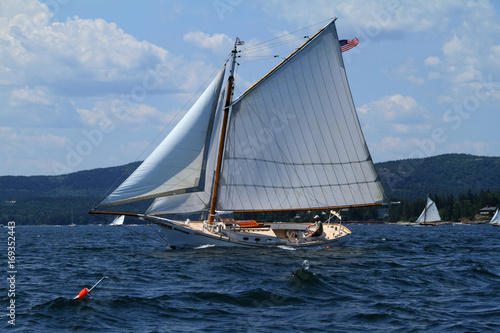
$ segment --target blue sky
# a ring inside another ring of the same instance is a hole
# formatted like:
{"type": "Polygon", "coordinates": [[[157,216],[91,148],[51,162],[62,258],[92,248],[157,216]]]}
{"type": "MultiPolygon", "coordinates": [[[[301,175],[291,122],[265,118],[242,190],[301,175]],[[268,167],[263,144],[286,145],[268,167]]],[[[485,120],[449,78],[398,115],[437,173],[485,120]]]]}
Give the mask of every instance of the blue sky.
{"type": "Polygon", "coordinates": [[[237,36],[245,42],[239,62],[236,86],[240,93],[275,66],[279,61],[333,17],[338,17],[337,26],[340,38],[359,38],[360,45],[343,54],[353,97],[374,162],[410,158],[416,158],[454,152],[500,157],[500,142],[496,130],[500,121],[500,34],[499,3],[494,1],[447,0],[335,1],[274,0],[150,1],[4,0],[0,4],[0,175],[54,175],[95,168],[120,165],[145,158],[190,107],[196,97],[226,59],[237,36]],[[261,47],[258,53],[250,53],[251,46],[274,38],[276,42],[289,41],[276,48],[261,47]]]}

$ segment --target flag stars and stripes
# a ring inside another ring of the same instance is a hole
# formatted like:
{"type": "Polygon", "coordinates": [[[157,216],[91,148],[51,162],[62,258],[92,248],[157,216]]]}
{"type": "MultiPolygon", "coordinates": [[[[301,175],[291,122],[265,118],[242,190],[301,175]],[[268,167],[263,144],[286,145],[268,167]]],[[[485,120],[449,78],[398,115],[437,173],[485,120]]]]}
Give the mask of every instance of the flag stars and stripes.
{"type": "Polygon", "coordinates": [[[341,40],[339,41],[341,48],[341,52],[344,52],[353,48],[359,44],[359,39],[358,41],[357,37],[351,40],[341,40]]]}

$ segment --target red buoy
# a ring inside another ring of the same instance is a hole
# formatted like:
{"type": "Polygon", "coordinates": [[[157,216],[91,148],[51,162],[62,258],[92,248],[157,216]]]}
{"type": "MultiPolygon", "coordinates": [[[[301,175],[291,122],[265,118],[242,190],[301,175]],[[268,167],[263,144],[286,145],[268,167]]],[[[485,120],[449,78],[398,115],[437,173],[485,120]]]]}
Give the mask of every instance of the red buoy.
{"type": "Polygon", "coordinates": [[[86,288],[82,289],[78,295],[73,299],[82,299],[86,297],[87,295],[91,296],[91,290],[93,290],[99,283],[105,279],[110,278],[106,276],[104,276],[91,288],[90,289],[86,288]]]}
{"type": "Polygon", "coordinates": [[[82,299],[86,297],[87,295],[91,295],[90,290],[87,288],[85,288],[80,291],[80,293],[73,299],[82,299]]]}

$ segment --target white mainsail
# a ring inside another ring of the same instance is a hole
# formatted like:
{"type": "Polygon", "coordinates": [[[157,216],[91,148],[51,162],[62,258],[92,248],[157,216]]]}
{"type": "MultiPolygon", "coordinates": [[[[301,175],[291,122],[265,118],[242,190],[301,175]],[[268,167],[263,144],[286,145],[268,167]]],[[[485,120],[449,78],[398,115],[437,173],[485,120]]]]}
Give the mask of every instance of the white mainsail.
{"type": "Polygon", "coordinates": [[[498,207],[493,217],[489,223],[492,224],[500,224],[500,217],[499,210],[498,207]]]}
{"type": "Polygon", "coordinates": [[[98,206],[107,207],[142,200],[180,193],[203,190],[205,186],[205,174],[208,155],[207,145],[211,140],[216,110],[224,74],[224,67],[197,101],[177,125],[145,161],[113,192],[98,206]]]}
{"type": "Polygon", "coordinates": [[[441,218],[435,202],[428,197],[427,200],[426,206],[423,211],[419,217],[416,221],[416,223],[421,223],[432,222],[441,221],[441,218]]]}
{"type": "Polygon", "coordinates": [[[217,209],[233,211],[258,211],[308,209],[381,203],[384,198],[383,190],[364,139],[348,84],[335,25],[331,23],[311,41],[281,64],[234,102],[228,127],[217,209]]]}

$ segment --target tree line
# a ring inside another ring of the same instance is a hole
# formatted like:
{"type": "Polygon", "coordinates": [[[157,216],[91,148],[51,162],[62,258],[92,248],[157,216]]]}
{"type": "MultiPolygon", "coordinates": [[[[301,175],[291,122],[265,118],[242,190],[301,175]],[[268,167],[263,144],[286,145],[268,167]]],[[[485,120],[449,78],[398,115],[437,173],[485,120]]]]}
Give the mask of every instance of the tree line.
{"type": "MultiPolygon", "coordinates": [[[[87,213],[90,208],[97,202],[97,198],[81,197],[71,198],[39,198],[20,200],[13,204],[9,203],[2,203],[0,207],[0,224],[6,225],[9,221],[14,220],[20,225],[56,225],[61,225],[73,223],[82,224],[106,223],[106,221],[87,213]]],[[[481,208],[486,207],[500,207],[500,189],[493,191],[489,189],[480,190],[478,194],[469,189],[466,193],[455,195],[429,195],[435,202],[443,221],[475,220],[481,208]]],[[[389,205],[388,216],[381,215],[381,206],[345,209],[341,211],[343,221],[385,221],[389,222],[408,221],[415,221],[423,210],[426,204],[426,198],[422,197],[415,200],[403,199],[399,204],[389,205]]],[[[328,220],[329,211],[305,211],[300,212],[251,213],[243,214],[235,214],[234,218],[238,220],[255,220],[268,222],[279,221],[287,221],[312,222],[315,215],[320,215],[323,221],[328,220]]],[[[131,204],[129,211],[141,213],[145,211],[150,202],[131,204]]],[[[197,218],[193,214],[190,219],[197,218]]],[[[183,219],[181,215],[176,218],[183,219]]],[[[395,199],[391,201],[399,201],[395,199]]]]}
{"type": "MultiPolygon", "coordinates": [[[[475,194],[470,188],[466,193],[455,195],[451,194],[443,195],[428,195],[436,204],[443,221],[471,221],[476,220],[480,210],[484,207],[500,207],[500,189],[493,191],[487,189],[475,194]]],[[[399,204],[390,204],[387,209],[379,206],[344,209],[341,212],[342,220],[346,222],[353,221],[383,221],[387,222],[410,221],[415,221],[422,212],[425,207],[427,199],[425,196],[414,200],[407,199],[399,200],[395,198],[391,202],[399,202],[399,204]],[[386,211],[389,216],[384,216],[386,211]]],[[[236,214],[235,219],[253,219],[267,222],[280,221],[291,221],[312,222],[315,215],[320,215],[323,221],[327,220],[329,216],[329,211],[308,211],[306,212],[259,213],[251,214],[236,214]]],[[[489,220],[491,216],[483,218],[489,220]]]]}
{"type": "MultiPolygon", "coordinates": [[[[435,203],[439,211],[442,220],[447,221],[470,221],[475,220],[480,210],[485,207],[500,207],[500,190],[492,191],[489,189],[482,190],[478,193],[474,193],[470,189],[466,192],[457,196],[452,194],[446,195],[430,195],[430,197],[435,203]]],[[[401,221],[412,221],[416,220],[423,210],[426,204],[426,197],[412,201],[402,199],[401,204],[390,206],[388,220],[392,222],[401,221]]],[[[490,216],[484,218],[489,219],[490,216]]]]}

